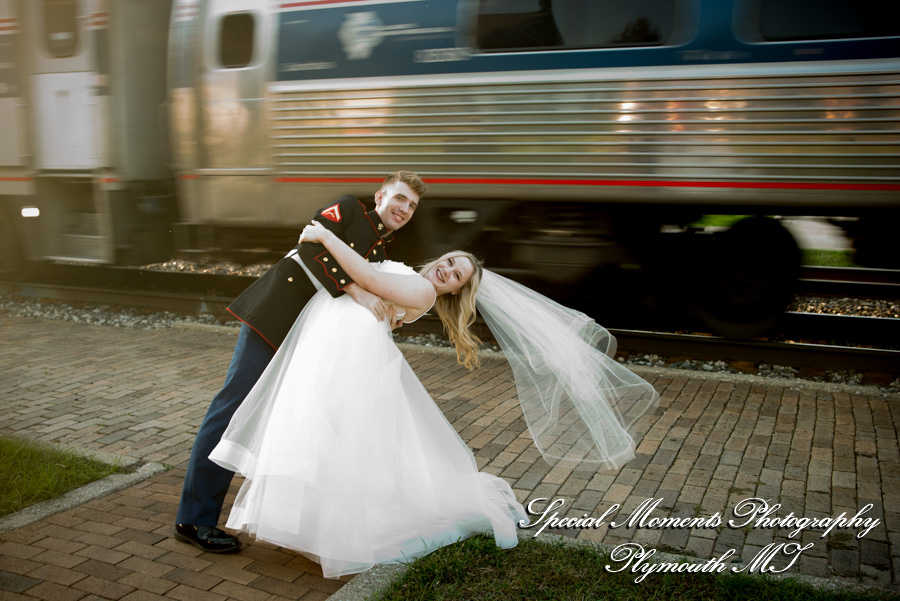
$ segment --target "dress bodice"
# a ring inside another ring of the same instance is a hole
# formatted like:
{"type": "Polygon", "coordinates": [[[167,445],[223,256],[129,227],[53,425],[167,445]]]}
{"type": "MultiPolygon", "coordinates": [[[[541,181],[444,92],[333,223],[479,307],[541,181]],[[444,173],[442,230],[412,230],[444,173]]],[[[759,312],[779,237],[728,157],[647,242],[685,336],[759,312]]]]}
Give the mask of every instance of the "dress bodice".
{"type": "MultiPolygon", "coordinates": [[[[418,275],[415,270],[404,263],[390,260],[372,264],[378,271],[403,275],[418,275]]],[[[407,308],[385,300],[385,304],[395,307],[398,318],[403,319],[407,312],[407,308]]],[[[411,323],[417,320],[432,308],[436,299],[436,291],[431,306],[420,315],[414,319],[409,321],[404,322],[411,323]]]]}

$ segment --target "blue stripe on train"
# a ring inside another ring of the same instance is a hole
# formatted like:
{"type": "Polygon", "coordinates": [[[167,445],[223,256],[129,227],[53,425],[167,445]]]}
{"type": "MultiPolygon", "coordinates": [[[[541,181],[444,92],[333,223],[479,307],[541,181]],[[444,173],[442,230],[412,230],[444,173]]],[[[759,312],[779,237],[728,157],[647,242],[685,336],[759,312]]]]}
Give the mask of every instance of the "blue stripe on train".
{"type": "Polygon", "coordinates": [[[465,40],[471,39],[465,23],[458,27],[458,0],[420,1],[286,11],[280,12],[277,80],[282,81],[496,72],[553,69],[583,69],[664,66],[677,65],[838,60],[896,57],[900,48],[900,38],[857,39],[770,43],[747,43],[735,35],[735,18],[732,5],[726,2],[681,1],[673,45],[595,49],[572,49],[537,52],[484,53],[467,48],[465,40]]]}

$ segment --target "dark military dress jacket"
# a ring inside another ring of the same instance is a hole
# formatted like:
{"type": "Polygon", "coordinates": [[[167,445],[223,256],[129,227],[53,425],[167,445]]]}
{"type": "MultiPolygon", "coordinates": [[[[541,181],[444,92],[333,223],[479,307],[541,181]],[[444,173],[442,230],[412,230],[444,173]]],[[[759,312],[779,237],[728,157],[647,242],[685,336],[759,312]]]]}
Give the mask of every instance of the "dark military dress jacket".
{"type": "MultiPolygon", "coordinates": [[[[301,266],[289,256],[282,259],[253,283],[230,304],[227,310],[254,330],[276,349],[280,346],[302,309],[318,290],[301,266]]],[[[333,204],[318,211],[314,218],[334,233],[362,256],[373,262],[387,259],[385,247],[393,236],[383,237],[388,231],[375,210],[366,212],[364,205],[354,197],[348,195],[340,198],[333,204]]],[[[302,243],[295,248],[304,264],[328,292],[335,297],[340,296],[352,280],[322,244],[302,243]]]]}

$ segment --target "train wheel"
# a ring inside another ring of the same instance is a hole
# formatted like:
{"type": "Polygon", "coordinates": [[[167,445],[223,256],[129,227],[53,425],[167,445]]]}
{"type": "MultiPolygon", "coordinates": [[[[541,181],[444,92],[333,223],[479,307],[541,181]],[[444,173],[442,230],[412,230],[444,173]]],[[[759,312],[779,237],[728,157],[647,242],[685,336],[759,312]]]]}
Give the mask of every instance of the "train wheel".
{"type": "Polygon", "coordinates": [[[801,253],[792,235],[775,220],[762,217],[751,217],[737,223],[727,231],[717,235],[709,256],[704,259],[710,267],[698,279],[696,303],[697,315],[704,324],[718,334],[730,338],[747,338],[765,334],[778,322],[792,298],[801,260],[801,253]]]}

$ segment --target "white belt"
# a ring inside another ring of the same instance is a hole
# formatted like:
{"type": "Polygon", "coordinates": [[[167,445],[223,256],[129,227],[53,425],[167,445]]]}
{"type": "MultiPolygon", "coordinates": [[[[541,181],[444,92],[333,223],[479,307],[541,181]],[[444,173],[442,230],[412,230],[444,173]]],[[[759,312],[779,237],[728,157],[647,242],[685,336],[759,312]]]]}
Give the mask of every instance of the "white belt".
{"type": "Polygon", "coordinates": [[[299,264],[315,287],[317,291],[324,288],[317,278],[313,276],[312,272],[307,267],[299,256],[297,249],[294,249],[288,253],[285,258],[291,258],[299,264]]]}

